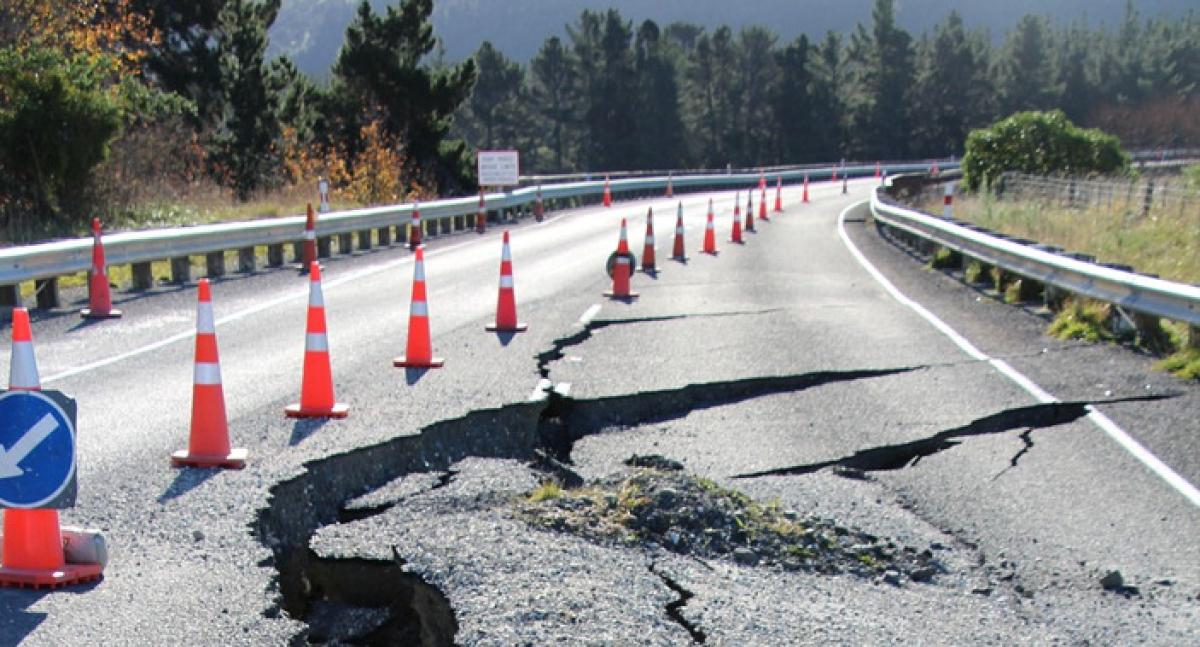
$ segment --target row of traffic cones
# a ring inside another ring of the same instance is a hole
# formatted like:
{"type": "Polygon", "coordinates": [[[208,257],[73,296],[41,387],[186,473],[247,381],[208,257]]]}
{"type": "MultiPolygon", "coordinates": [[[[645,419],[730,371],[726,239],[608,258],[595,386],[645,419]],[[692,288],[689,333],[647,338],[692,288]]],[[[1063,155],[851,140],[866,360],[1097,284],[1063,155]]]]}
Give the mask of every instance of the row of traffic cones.
{"type": "MultiPolygon", "coordinates": [[[[617,250],[614,255],[612,286],[604,295],[616,299],[632,299],[640,296],[631,290],[630,282],[633,271],[633,262],[629,253],[626,219],[621,219],[617,250]]],[[[642,270],[648,273],[656,272],[655,245],[653,225],[653,209],[649,208],[647,215],[642,270]]],[[[716,238],[713,202],[710,198],[708,208],[704,236],[700,252],[714,256],[718,254],[716,238]]],[[[682,203],[679,203],[671,258],[680,261],[686,261],[682,209],[682,203]]],[[[742,220],[740,214],[740,191],[735,196],[731,235],[729,241],[736,244],[744,244],[742,220]]],[[[744,231],[755,232],[753,192],[748,190],[744,231]]],[[[765,180],[761,180],[758,220],[770,221],[766,208],[765,180]]],[[[776,186],[775,212],[782,212],[781,179],[776,186]]],[[[804,193],[807,198],[807,176],[804,193]]]]}

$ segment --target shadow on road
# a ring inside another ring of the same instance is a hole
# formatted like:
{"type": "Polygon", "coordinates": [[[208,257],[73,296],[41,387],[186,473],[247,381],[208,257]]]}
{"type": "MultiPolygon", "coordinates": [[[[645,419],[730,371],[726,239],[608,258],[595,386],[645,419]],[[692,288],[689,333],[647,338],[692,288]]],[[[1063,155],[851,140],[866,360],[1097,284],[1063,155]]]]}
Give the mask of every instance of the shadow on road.
{"type": "Polygon", "coordinates": [[[202,484],[223,470],[208,468],[195,468],[185,467],[179,469],[175,479],[163,494],[158,497],[157,502],[164,503],[183,495],[202,484]]]}
{"type": "Polygon", "coordinates": [[[324,426],[329,422],[329,418],[304,418],[302,419],[297,419],[293,426],[292,432],[289,441],[289,445],[294,446],[299,444],[324,426]]]}

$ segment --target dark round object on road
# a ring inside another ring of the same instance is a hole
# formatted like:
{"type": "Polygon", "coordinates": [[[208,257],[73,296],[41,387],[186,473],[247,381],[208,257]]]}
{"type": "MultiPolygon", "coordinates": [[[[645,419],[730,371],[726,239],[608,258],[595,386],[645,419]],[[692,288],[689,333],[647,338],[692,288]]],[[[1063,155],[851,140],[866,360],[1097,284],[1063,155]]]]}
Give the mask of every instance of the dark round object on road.
{"type": "MultiPolygon", "coordinates": [[[[612,278],[614,274],[614,269],[617,256],[617,252],[614,251],[608,258],[606,262],[606,271],[609,277],[612,278]]],[[[636,271],[637,265],[637,260],[632,252],[626,252],[623,255],[629,258],[630,264],[630,276],[636,271]]]]}

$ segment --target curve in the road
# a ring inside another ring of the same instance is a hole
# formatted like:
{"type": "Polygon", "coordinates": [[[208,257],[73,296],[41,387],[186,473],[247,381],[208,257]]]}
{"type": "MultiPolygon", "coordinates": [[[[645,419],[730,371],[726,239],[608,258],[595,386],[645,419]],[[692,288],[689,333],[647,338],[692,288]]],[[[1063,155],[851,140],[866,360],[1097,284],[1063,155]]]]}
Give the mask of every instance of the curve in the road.
{"type": "MultiPolygon", "coordinates": [[[[845,220],[847,212],[863,208],[865,201],[849,205],[838,214],[838,235],[858,263],[897,301],[912,310],[949,339],[970,357],[990,365],[998,372],[1042,403],[1057,403],[1061,401],[1002,359],[990,357],[929,310],[906,296],[873,265],[858,249],[850,239],[845,230],[845,220]]],[[[1113,440],[1193,504],[1200,508],[1200,490],[1138,442],[1102,412],[1089,405],[1087,418],[1113,440]]]]}

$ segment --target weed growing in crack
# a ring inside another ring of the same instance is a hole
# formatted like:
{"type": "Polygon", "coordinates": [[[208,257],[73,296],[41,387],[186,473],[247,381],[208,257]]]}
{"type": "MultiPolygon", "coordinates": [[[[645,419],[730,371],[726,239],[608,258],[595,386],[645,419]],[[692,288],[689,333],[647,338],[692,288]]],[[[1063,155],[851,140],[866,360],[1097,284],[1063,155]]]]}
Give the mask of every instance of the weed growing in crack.
{"type": "Polygon", "coordinates": [[[777,500],[763,504],[738,491],[725,488],[708,479],[688,474],[680,469],[642,467],[578,488],[563,489],[556,497],[543,496],[544,485],[515,502],[515,515],[536,527],[573,534],[596,542],[655,550],[661,548],[683,555],[720,559],[730,559],[744,565],[764,565],[823,573],[850,573],[870,578],[890,569],[910,574],[913,580],[928,581],[940,568],[925,554],[821,518],[805,518],[782,507],[777,500]]]}
{"type": "Polygon", "coordinates": [[[556,481],[546,481],[528,495],[527,500],[531,503],[538,503],[549,500],[557,499],[563,497],[563,489],[556,481]]]}

